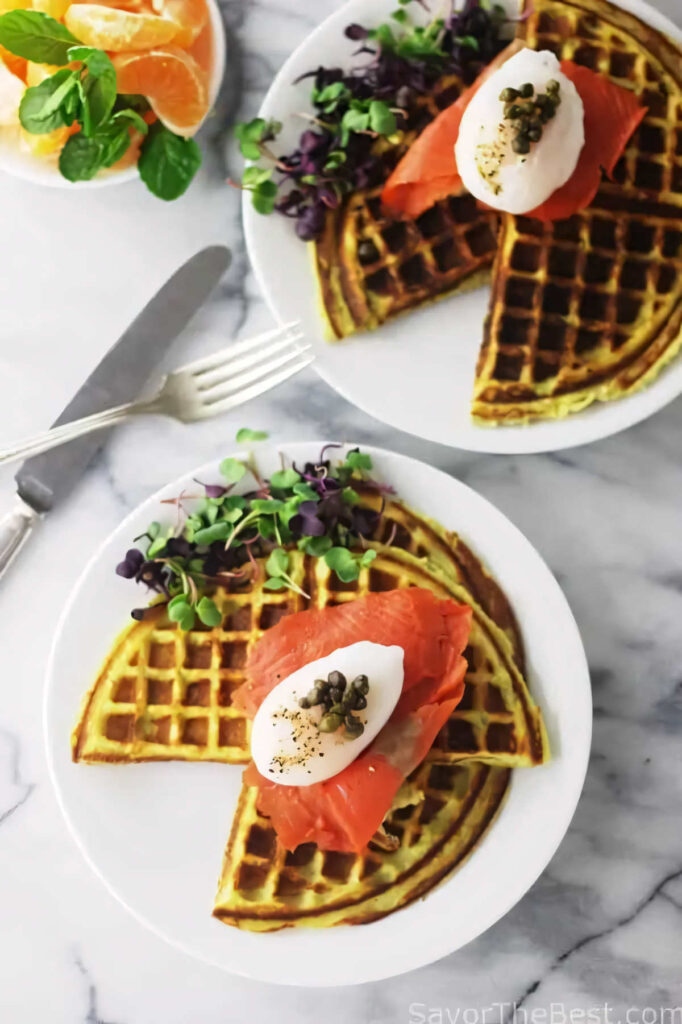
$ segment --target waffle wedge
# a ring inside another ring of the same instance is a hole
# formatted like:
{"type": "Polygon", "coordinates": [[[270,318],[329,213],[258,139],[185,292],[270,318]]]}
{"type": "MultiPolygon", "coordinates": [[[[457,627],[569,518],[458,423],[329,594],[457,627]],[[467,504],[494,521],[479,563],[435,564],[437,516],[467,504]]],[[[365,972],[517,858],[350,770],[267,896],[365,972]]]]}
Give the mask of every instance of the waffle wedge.
{"type": "Polygon", "coordinates": [[[634,91],[648,111],[615,170],[613,182],[605,180],[591,206],[567,220],[545,225],[523,217],[503,215],[488,318],[477,369],[472,413],[477,422],[492,425],[561,417],[580,410],[597,400],[613,400],[642,388],[678,353],[682,343],[682,55],[680,48],[630,13],[602,0],[527,0],[528,16],[519,29],[528,47],[553,50],[560,59],[571,59],[634,91]]]}
{"type": "MultiPolygon", "coordinates": [[[[328,214],[323,237],[312,246],[321,306],[331,340],[340,339],[357,331],[371,330],[392,317],[447,294],[471,289],[486,283],[495,250],[496,218],[494,214],[479,210],[473,198],[465,192],[437,203],[415,220],[393,217],[382,210],[381,197],[383,181],[367,189],[356,192],[328,214]]],[[[455,101],[463,87],[460,78],[450,75],[437,82],[432,94],[419,98],[399,144],[384,144],[385,179],[417,135],[444,108],[455,101]]]]}
{"type": "Polygon", "coordinates": [[[493,820],[505,796],[511,770],[472,762],[462,767],[422,763],[409,778],[409,803],[390,812],[384,827],[398,848],[388,851],[371,844],[362,855],[321,851],[313,844],[304,844],[291,853],[282,848],[268,820],[257,813],[255,788],[243,787],[227,847],[213,913],[222,921],[246,930],[263,932],[303,926],[324,927],[341,924],[359,924],[377,920],[424,895],[468,856],[493,820]]]}
{"type": "Polygon", "coordinates": [[[547,745],[540,713],[533,702],[514,657],[514,646],[508,635],[480,608],[466,587],[427,558],[419,559],[404,550],[377,545],[378,555],[370,568],[363,569],[358,582],[342,583],[322,561],[292,551],[291,576],[310,596],[310,601],[291,591],[266,591],[258,581],[233,592],[219,591],[213,596],[224,614],[220,627],[182,632],[160,606],[144,622],[134,624],[120,637],[84,703],[72,739],[73,760],[93,763],[175,759],[243,763],[249,759],[249,721],[232,706],[232,693],[244,681],[247,656],[262,635],[284,615],[310,606],[319,607],[355,600],[368,592],[414,586],[427,587],[440,596],[467,602],[474,608],[474,622],[467,656],[473,671],[462,704],[436,743],[439,759],[446,763],[479,758],[508,765],[537,764],[547,759],[547,745]]]}

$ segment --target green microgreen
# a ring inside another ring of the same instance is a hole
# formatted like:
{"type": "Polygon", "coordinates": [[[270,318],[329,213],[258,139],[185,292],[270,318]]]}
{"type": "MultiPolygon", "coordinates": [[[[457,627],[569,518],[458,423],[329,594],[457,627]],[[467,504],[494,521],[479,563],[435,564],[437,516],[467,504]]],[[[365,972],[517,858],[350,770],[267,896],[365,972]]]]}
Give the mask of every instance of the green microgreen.
{"type": "Polygon", "coordinates": [[[254,430],[247,428],[242,428],[237,431],[236,438],[236,442],[239,444],[247,444],[245,443],[264,441],[269,437],[268,433],[264,431],[254,430]]]}

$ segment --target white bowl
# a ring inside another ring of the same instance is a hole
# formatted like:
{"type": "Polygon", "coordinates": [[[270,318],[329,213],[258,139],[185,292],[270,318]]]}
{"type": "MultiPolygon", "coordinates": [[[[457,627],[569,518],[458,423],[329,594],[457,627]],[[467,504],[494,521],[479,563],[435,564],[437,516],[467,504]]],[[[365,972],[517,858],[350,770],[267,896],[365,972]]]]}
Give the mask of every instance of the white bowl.
{"type": "MultiPolygon", "coordinates": [[[[97,188],[129,182],[138,176],[137,165],[118,171],[104,171],[91,181],[70,182],[61,175],[56,161],[36,156],[20,148],[14,135],[0,130],[0,170],[35,184],[48,187],[71,189],[97,188]]],[[[216,0],[207,0],[212,42],[212,72],[209,87],[209,112],[215,102],[219,92],[225,71],[226,55],[226,40],[223,20],[216,0]]]]}

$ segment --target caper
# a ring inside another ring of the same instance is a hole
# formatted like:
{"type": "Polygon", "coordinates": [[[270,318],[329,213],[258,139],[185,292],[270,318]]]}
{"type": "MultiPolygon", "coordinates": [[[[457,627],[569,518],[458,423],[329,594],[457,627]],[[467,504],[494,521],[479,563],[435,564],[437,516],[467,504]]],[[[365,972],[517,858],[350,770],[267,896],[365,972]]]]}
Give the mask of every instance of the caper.
{"type": "Polygon", "coordinates": [[[329,684],[326,680],[320,679],[314,680],[314,688],[318,690],[321,695],[323,695],[327,693],[329,689],[329,684]]]}
{"type": "Polygon", "coordinates": [[[345,675],[338,671],[331,671],[328,676],[328,682],[331,687],[336,687],[342,690],[345,689],[347,682],[345,675]]]}
{"type": "Polygon", "coordinates": [[[515,153],[523,155],[530,153],[530,141],[528,137],[521,135],[517,135],[512,141],[512,148],[515,153]]]}
{"type": "Polygon", "coordinates": [[[560,90],[560,83],[557,81],[552,79],[547,82],[546,86],[546,90],[549,95],[558,94],[560,90]]]}
{"type": "Polygon", "coordinates": [[[542,136],[543,130],[541,126],[529,129],[527,134],[527,138],[532,142],[539,142],[542,136]]]}
{"type": "Polygon", "coordinates": [[[344,710],[343,706],[340,702],[330,705],[329,712],[333,714],[343,714],[344,710]]]}
{"type": "Polygon", "coordinates": [[[526,101],[520,105],[521,115],[533,115],[535,112],[535,103],[531,101],[526,101]]]}
{"type": "Polygon", "coordinates": [[[334,703],[338,703],[341,699],[344,691],[340,687],[332,686],[329,691],[329,696],[330,700],[334,703]]]}
{"type": "Polygon", "coordinates": [[[367,701],[366,697],[361,694],[357,694],[353,707],[354,710],[364,710],[367,706],[367,701]]]}
{"type": "Polygon", "coordinates": [[[353,684],[359,693],[365,695],[369,692],[369,681],[367,675],[361,674],[356,677],[353,681],[353,684]]]}
{"type": "Polygon", "coordinates": [[[513,104],[509,106],[505,112],[505,118],[513,120],[521,116],[522,112],[521,106],[517,104],[513,104]]]}
{"type": "Polygon", "coordinates": [[[341,699],[342,706],[346,709],[354,707],[357,696],[358,696],[354,686],[351,684],[345,690],[341,699]]]}
{"type": "Polygon", "coordinates": [[[343,723],[344,720],[341,714],[331,712],[327,712],[322,716],[318,727],[321,732],[330,733],[338,730],[343,723]]]}
{"type": "Polygon", "coordinates": [[[318,687],[313,687],[305,696],[303,699],[307,701],[309,707],[315,706],[321,703],[322,699],[318,687]]]}
{"type": "Polygon", "coordinates": [[[346,731],[349,736],[358,737],[364,732],[364,725],[351,714],[347,714],[344,722],[346,731]]]}
{"type": "Polygon", "coordinates": [[[524,83],[518,91],[521,97],[526,98],[533,96],[534,90],[534,86],[530,83],[524,83]]]}
{"type": "Polygon", "coordinates": [[[539,94],[535,100],[536,105],[541,109],[544,109],[552,105],[552,99],[547,95],[543,94],[539,94]]]}
{"type": "Polygon", "coordinates": [[[531,119],[526,116],[523,116],[518,120],[517,129],[520,134],[527,134],[531,126],[531,119]]]}
{"type": "Polygon", "coordinates": [[[308,697],[301,697],[298,702],[299,706],[303,709],[309,709],[312,705],[308,697]]]}
{"type": "Polygon", "coordinates": [[[519,91],[511,87],[507,87],[499,94],[499,99],[504,102],[511,102],[519,97],[519,91]]]}

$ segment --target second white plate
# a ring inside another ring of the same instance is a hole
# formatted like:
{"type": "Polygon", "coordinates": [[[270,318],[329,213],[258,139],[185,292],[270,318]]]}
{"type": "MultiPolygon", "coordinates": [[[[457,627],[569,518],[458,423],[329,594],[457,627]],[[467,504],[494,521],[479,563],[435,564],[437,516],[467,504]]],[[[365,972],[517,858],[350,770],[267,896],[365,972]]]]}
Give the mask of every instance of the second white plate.
{"type": "MultiPolygon", "coordinates": [[[[426,439],[469,450],[496,453],[528,453],[562,449],[604,438],[648,417],[682,393],[682,359],[678,359],[645,390],[626,399],[594,405],[563,420],[537,423],[523,427],[484,428],[473,425],[469,411],[476,363],[489,296],[488,288],[444,300],[395,320],[376,331],[330,345],[324,339],[311,260],[306,246],[295,236],[292,222],[278,215],[261,216],[252,209],[249,193],[245,193],[243,212],[248,251],[259,285],[274,315],[282,322],[301,319],[308,337],[315,347],[315,367],[322,378],[356,406],[390,425],[426,439]]],[[[389,19],[396,0],[351,0],[310,34],[282,67],[262,104],[261,116],[277,118],[286,125],[280,144],[283,153],[294,148],[302,125],[295,112],[309,109],[310,78],[295,84],[298,77],[319,66],[351,66],[357,45],[344,37],[344,28],[353,21],[371,27],[389,19]]],[[[620,0],[620,5],[682,43],[682,30],[642,0],[620,0]]]]}

